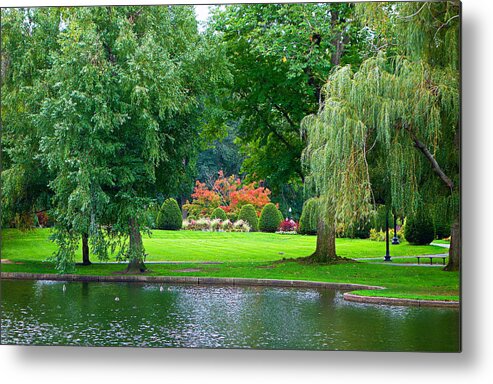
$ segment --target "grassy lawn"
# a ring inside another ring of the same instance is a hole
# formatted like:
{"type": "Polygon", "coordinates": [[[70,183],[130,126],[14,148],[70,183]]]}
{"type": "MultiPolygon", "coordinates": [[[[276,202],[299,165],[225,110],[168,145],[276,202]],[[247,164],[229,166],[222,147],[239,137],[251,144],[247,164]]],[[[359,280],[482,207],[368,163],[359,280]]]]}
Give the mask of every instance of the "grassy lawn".
{"type": "MultiPolygon", "coordinates": [[[[316,236],[284,235],[268,233],[240,233],[185,231],[168,231],[154,230],[151,237],[144,237],[144,245],[148,256],[147,261],[182,261],[186,262],[209,261],[234,262],[241,261],[271,261],[286,258],[296,258],[310,255],[315,250],[316,236]]],[[[35,260],[40,261],[44,260],[54,252],[56,247],[48,238],[50,233],[50,229],[41,229],[25,232],[9,229],[2,232],[2,258],[13,260],[35,260]]],[[[349,258],[364,258],[383,257],[385,253],[385,243],[358,239],[336,239],[337,255],[349,258]]],[[[406,256],[445,253],[444,248],[432,246],[413,246],[405,242],[391,247],[391,256],[406,256]]]]}
{"type": "MultiPolygon", "coordinates": [[[[279,263],[274,261],[283,258],[306,256],[313,252],[316,240],[314,236],[299,236],[258,233],[221,233],[178,231],[154,231],[152,238],[145,238],[145,246],[149,255],[148,260],[186,261],[186,264],[148,264],[150,275],[221,277],[239,277],[306,280],[364,284],[384,286],[389,289],[378,291],[372,291],[367,294],[389,297],[444,300],[457,300],[459,292],[459,273],[444,272],[441,268],[406,266],[402,267],[361,262],[330,265],[304,265],[290,261],[279,263]],[[224,264],[197,264],[196,261],[220,261],[224,264]]],[[[14,230],[3,230],[2,249],[2,258],[22,264],[2,264],[2,272],[56,273],[52,265],[42,261],[54,251],[55,247],[48,239],[49,231],[44,229],[24,233],[14,230]]],[[[352,258],[379,257],[385,254],[385,244],[366,240],[337,239],[337,250],[339,255],[352,258]]],[[[444,253],[444,248],[428,246],[414,246],[404,243],[390,248],[392,255],[411,255],[444,253]]],[[[88,267],[76,266],[75,273],[89,275],[107,275],[124,269],[124,265],[112,264],[94,264],[88,267]]],[[[402,259],[396,259],[394,263],[400,263],[402,259]]],[[[406,259],[415,263],[417,259],[406,259]]]]}
{"type": "Polygon", "coordinates": [[[440,244],[450,245],[450,240],[434,240],[433,243],[440,244]]]}

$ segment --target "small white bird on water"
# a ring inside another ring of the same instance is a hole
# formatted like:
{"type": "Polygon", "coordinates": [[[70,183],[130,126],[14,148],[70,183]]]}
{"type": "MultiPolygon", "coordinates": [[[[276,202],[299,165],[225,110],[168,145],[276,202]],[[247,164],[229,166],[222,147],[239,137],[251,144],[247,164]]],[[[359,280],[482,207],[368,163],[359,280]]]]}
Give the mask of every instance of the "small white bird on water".
{"type": "Polygon", "coordinates": [[[66,287],[64,283],[62,288],[63,292],[65,292],[66,291],[66,287]]]}
{"type": "Polygon", "coordinates": [[[160,286],[160,292],[163,292],[164,290],[163,286],[160,286]]]}
{"type": "Polygon", "coordinates": [[[115,297],[115,301],[119,301],[119,297],[115,297]]]}

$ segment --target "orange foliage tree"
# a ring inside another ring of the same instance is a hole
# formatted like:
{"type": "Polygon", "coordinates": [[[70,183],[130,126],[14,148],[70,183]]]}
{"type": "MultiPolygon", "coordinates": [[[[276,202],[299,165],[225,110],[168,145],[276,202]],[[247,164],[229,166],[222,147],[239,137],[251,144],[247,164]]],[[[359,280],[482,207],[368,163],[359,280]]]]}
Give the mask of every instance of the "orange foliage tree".
{"type": "Polygon", "coordinates": [[[195,216],[210,216],[215,208],[220,207],[230,216],[234,216],[238,214],[242,206],[248,204],[252,204],[255,208],[258,215],[264,206],[271,201],[269,197],[271,191],[267,188],[260,186],[261,182],[259,183],[253,182],[248,184],[242,185],[241,180],[234,175],[225,178],[223,171],[219,171],[217,180],[214,183],[212,189],[208,189],[205,184],[197,181],[193,192],[191,196],[193,199],[191,203],[187,202],[184,207],[189,213],[195,216]]]}

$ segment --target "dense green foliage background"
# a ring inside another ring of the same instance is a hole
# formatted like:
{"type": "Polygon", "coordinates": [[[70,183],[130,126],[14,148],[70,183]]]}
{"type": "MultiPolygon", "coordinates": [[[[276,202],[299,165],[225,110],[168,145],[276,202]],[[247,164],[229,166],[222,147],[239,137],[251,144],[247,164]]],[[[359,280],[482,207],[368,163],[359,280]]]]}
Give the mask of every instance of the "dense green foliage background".
{"type": "MultiPolygon", "coordinates": [[[[58,245],[55,260],[60,271],[72,268],[81,236],[89,239],[91,253],[104,261],[118,249],[117,258],[134,261],[140,270],[145,252],[141,235],[158,223],[157,207],[172,196],[181,208],[189,200],[196,179],[211,187],[219,172],[240,175],[244,184],[256,182],[272,191],[270,197],[286,217],[299,219],[301,233],[316,233],[320,222],[325,226],[318,239],[367,236],[370,226],[382,227],[386,211],[402,220],[423,210],[433,218],[433,232],[442,238],[458,232],[460,195],[459,152],[459,3],[453,1],[434,3],[367,3],[237,4],[213,8],[208,27],[199,32],[193,6],[160,6],[2,9],[2,225],[28,229],[46,217],[56,225],[52,236],[58,245]],[[313,209],[312,196],[319,197],[318,213],[313,209]]],[[[266,214],[260,227],[272,229],[276,220],[266,214]]],[[[256,229],[257,217],[246,220],[256,229]]]]}

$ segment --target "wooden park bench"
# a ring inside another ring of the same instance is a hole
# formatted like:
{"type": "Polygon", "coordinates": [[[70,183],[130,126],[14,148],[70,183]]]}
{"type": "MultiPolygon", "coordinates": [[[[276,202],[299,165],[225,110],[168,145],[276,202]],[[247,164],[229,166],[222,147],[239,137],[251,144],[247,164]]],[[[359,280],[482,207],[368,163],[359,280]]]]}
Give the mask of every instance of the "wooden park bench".
{"type": "Polygon", "coordinates": [[[416,256],[418,260],[418,264],[420,264],[420,259],[423,258],[429,258],[430,260],[430,264],[433,265],[433,259],[437,258],[441,258],[443,261],[443,265],[446,265],[445,260],[448,255],[419,255],[421,256],[416,256]]]}

